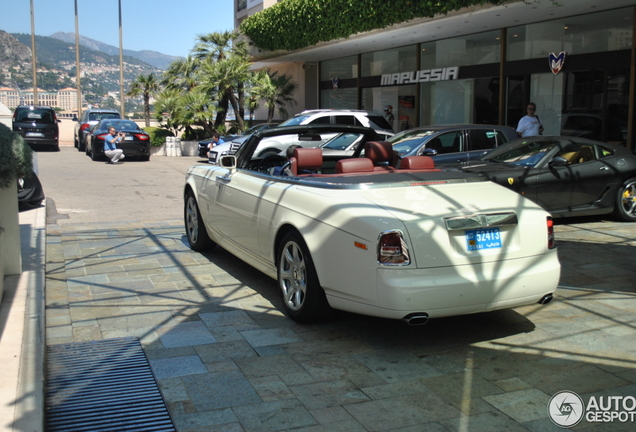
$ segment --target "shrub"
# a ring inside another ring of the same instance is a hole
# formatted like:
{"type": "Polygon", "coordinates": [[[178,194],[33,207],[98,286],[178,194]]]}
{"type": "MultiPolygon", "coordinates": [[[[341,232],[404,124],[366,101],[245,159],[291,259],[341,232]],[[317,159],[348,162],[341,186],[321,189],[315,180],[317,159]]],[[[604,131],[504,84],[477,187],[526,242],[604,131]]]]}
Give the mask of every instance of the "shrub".
{"type": "Polygon", "coordinates": [[[186,128],[186,129],[183,133],[181,139],[184,141],[199,141],[203,139],[208,138],[206,133],[205,130],[201,129],[186,128]]]}
{"type": "Polygon", "coordinates": [[[171,131],[157,127],[151,127],[145,127],[142,129],[149,134],[152,147],[153,146],[160,146],[164,145],[166,141],[166,137],[171,137],[175,135],[171,131]]]}
{"type": "Polygon", "coordinates": [[[32,150],[18,133],[14,132],[4,124],[0,124],[0,188],[8,187],[15,178],[30,176],[33,171],[33,167],[32,150]]]}

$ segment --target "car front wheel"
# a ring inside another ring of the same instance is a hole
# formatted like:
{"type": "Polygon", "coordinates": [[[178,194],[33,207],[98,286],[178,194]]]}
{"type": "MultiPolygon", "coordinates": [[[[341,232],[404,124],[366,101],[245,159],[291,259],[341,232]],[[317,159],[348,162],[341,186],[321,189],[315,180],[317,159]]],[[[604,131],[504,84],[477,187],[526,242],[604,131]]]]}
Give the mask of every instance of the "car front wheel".
{"type": "Polygon", "coordinates": [[[636,222],[636,178],[632,178],[623,183],[623,184],[619,190],[616,202],[615,214],[622,220],[629,222],[636,222]]]}
{"type": "Polygon", "coordinates": [[[325,318],[330,310],[324,291],[320,285],[310,254],[301,236],[296,232],[288,232],[280,243],[278,264],[278,281],[284,308],[287,314],[293,319],[299,322],[314,322],[325,318]]]}
{"type": "Polygon", "coordinates": [[[201,251],[211,249],[215,244],[209,237],[202,219],[196,199],[193,192],[189,190],[186,195],[184,209],[184,220],[187,240],[191,248],[196,251],[201,251]]]}

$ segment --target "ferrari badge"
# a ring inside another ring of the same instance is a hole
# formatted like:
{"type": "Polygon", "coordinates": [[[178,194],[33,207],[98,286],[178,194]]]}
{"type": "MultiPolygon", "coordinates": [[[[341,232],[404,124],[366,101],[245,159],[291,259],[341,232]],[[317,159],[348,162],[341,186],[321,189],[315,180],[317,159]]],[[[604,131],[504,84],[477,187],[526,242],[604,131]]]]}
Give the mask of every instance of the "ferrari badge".
{"type": "Polygon", "coordinates": [[[509,185],[513,185],[514,181],[514,179],[512,178],[508,178],[508,181],[509,185]]]}

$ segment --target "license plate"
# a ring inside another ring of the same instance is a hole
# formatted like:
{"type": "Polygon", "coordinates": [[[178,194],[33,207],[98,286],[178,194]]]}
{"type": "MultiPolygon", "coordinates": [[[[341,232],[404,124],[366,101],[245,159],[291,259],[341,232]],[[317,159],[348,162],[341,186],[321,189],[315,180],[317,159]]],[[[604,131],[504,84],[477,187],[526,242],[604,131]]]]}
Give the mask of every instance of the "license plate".
{"type": "Polygon", "coordinates": [[[134,140],[134,137],[132,136],[125,136],[124,139],[127,140],[134,140]]]}
{"type": "Polygon", "coordinates": [[[25,135],[28,137],[43,137],[44,135],[43,133],[39,132],[27,132],[25,135]]]}
{"type": "Polygon", "coordinates": [[[209,162],[214,163],[212,162],[216,162],[217,158],[217,154],[215,153],[211,153],[209,157],[209,162]]]}
{"type": "Polygon", "coordinates": [[[490,228],[486,229],[465,230],[465,235],[468,251],[475,251],[487,249],[494,249],[502,247],[502,240],[500,230],[499,228],[490,228]]]}

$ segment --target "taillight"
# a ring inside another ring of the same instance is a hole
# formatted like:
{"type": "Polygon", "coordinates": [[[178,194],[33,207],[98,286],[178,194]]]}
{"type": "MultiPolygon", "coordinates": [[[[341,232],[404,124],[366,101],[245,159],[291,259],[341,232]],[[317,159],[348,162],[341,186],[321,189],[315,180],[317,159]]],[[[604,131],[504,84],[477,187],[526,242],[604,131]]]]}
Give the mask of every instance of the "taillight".
{"type": "Polygon", "coordinates": [[[149,136],[144,134],[135,134],[135,136],[138,140],[145,141],[149,139],[149,136]]]}
{"type": "Polygon", "coordinates": [[[105,134],[100,134],[95,137],[102,140],[105,140],[107,135],[109,134],[103,133],[105,134]]]}
{"type": "Polygon", "coordinates": [[[547,216],[547,223],[548,245],[548,249],[552,249],[556,248],[556,244],[554,232],[554,223],[552,217],[547,216]]]}
{"type": "Polygon", "coordinates": [[[80,129],[82,131],[83,131],[90,128],[90,124],[88,123],[83,123],[85,124],[81,124],[80,129]]]}
{"type": "Polygon", "coordinates": [[[404,240],[402,232],[398,230],[394,230],[381,233],[378,240],[378,263],[386,265],[409,265],[410,263],[408,248],[404,240]]]}

